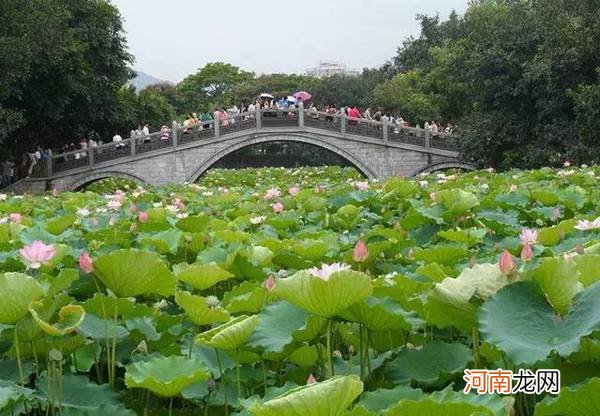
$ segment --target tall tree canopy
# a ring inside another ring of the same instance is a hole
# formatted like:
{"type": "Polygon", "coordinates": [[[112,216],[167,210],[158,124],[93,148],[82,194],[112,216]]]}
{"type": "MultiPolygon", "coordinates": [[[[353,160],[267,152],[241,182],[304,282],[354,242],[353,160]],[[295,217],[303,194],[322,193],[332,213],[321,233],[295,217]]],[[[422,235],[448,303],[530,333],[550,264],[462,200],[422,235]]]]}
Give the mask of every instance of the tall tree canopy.
{"type": "Polygon", "coordinates": [[[112,115],[117,103],[117,92],[132,75],[129,65],[132,59],[127,52],[120,14],[115,6],[104,0],[16,0],[0,2],[0,86],[0,141],[4,148],[15,153],[31,147],[37,142],[45,146],[59,146],[67,140],[76,140],[75,134],[82,135],[91,128],[103,133],[110,129],[112,115]]]}

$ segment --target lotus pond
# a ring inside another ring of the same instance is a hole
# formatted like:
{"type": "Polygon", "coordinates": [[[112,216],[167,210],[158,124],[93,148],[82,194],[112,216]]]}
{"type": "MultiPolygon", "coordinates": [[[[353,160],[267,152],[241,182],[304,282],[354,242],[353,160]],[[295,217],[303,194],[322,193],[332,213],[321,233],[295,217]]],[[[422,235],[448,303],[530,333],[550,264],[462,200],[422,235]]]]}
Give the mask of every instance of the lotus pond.
{"type": "Polygon", "coordinates": [[[600,207],[599,168],[567,168],[559,170],[447,173],[370,184],[349,169],[331,168],[212,171],[201,183],[155,189],[112,183],[92,186],[91,191],[30,196],[0,195],[0,415],[248,415],[261,416],[574,415],[600,415],[600,207]],[[464,369],[561,370],[561,394],[465,394],[464,369]]]}

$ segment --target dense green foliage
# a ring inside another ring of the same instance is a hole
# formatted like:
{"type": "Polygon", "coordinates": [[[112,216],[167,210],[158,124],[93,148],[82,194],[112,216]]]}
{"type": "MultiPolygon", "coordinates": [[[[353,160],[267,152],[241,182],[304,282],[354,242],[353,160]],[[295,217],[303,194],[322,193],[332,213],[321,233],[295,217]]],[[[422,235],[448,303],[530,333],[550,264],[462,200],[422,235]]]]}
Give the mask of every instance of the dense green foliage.
{"type": "Polygon", "coordinates": [[[394,178],[382,183],[361,182],[352,171],[334,168],[276,169],[210,172],[199,184],[152,189],[120,183],[124,188],[105,195],[92,192],[0,198],[0,414],[78,414],[95,415],[172,414],[321,416],[438,415],[538,416],[595,414],[600,396],[600,274],[599,168],[552,170],[432,174],[415,180],[394,178]],[[561,369],[562,392],[558,395],[489,395],[463,394],[465,369],[561,369]]]}
{"type": "Polygon", "coordinates": [[[132,75],[128,68],[131,58],[126,49],[121,19],[116,7],[106,1],[56,0],[0,1],[0,106],[0,142],[5,151],[15,153],[25,150],[30,150],[35,143],[59,147],[67,140],[77,142],[92,129],[104,134],[109,130],[113,113],[118,105],[115,94],[132,75]]]}

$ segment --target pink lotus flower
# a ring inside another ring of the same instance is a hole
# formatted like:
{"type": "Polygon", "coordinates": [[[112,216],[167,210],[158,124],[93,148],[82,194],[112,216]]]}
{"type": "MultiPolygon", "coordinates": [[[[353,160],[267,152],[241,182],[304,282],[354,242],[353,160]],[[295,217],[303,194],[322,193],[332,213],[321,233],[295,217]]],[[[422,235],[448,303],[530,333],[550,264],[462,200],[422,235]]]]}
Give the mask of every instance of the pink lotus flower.
{"type": "Polygon", "coordinates": [[[9,216],[10,221],[14,223],[20,223],[22,219],[22,215],[19,213],[11,213],[9,216]]]}
{"type": "Polygon", "coordinates": [[[145,223],[148,222],[149,218],[149,216],[147,212],[143,211],[144,212],[140,212],[138,218],[141,223],[145,223]]]}
{"type": "Polygon", "coordinates": [[[79,256],[78,258],[79,266],[82,271],[87,274],[90,274],[93,270],[93,261],[92,259],[87,252],[82,252],[79,256]]]}
{"type": "Polygon", "coordinates": [[[527,244],[523,246],[521,253],[521,259],[524,261],[529,261],[533,259],[534,255],[531,245],[527,244]]]}
{"type": "Polygon", "coordinates": [[[300,192],[301,188],[297,186],[293,186],[288,189],[289,194],[294,197],[298,195],[300,192]]]}
{"type": "Polygon", "coordinates": [[[592,221],[584,220],[579,221],[577,225],[573,228],[584,231],[596,229],[600,228],[600,217],[599,217],[592,221]]]}
{"type": "Polygon", "coordinates": [[[361,263],[366,261],[369,255],[369,253],[366,245],[362,239],[359,239],[356,244],[353,251],[353,260],[358,263],[361,263]]]}
{"type": "Polygon", "coordinates": [[[275,286],[275,278],[272,276],[274,275],[269,275],[265,282],[265,287],[269,292],[273,290],[275,286]]]}
{"type": "Polygon", "coordinates": [[[39,269],[43,264],[47,264],[54,257],[56,253],[54,245],[47,245],[41,241],[37,240],[28,246],[24,246],[20,251],[21,255],[30,268],[35,269],[39,269]]]}
{"type": "Polygon", "coordinates": [[[525,245],[529,245],[534,244],[537,242],[538,238],[538,231],[534,229],[524,228],[520,234],[520,238],[521,244],[525,245]]]}
{"type": "Polygon", "coordinates": [[[370,187],[368,181],[357,181],[355,182],[354,183],[355,187],[360,190],[368,190],[370,187]]]}
{"type": "Polygon", "coordinates": [[[280,196],[281,192],[276,188],[272,188],[268,190],[267,189],[266,195],[265,193],[264,199],[269,200],[271,200],[280,196]]]}
{"type": "Polygon", "coordinates": [[[317,381],[313,374],[310,374],[307,380],[306,385],[312,385],[317,383],[317,381]]]}
{"type": "Polygon", "coordinates": [[[332,274],[338,272],[350,270],[350,266],[345,264],[335,263],[330,265],[326,264],[322,264],[321,268],[313,268],[309,269],[310,274],[314,277],[318,278],[324,281],[328,281],[332,274]]]}
{"type": "Polygon", "coordinates": [[[274,213],[280,213],[284,210],[284,206],[281,202],[277,202],[273,204],[272,205],[272,209],[274,213]]]}
{"type": "Polygon", "coordinates": [[[507,275],[511,274],[514,272],[515,268],[515,263],[512,255],[506,250],[504,250],[501,255],[500,258],[499,263],[499,267],[502,274],[507,275]]]}

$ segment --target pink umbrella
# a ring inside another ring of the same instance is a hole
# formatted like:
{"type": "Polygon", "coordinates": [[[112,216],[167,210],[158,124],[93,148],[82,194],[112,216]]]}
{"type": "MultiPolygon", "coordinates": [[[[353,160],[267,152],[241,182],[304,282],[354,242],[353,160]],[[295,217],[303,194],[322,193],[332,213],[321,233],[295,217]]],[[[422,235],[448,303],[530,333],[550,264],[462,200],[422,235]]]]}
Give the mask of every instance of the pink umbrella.
{"type": "Polygon", "coordinates": [[[298,99],[302,101],[307,101],[311,100],[312,96],[311,94],[305,91],[299,91],[301,92],[296,92],[293,96],[298,99]]]}

